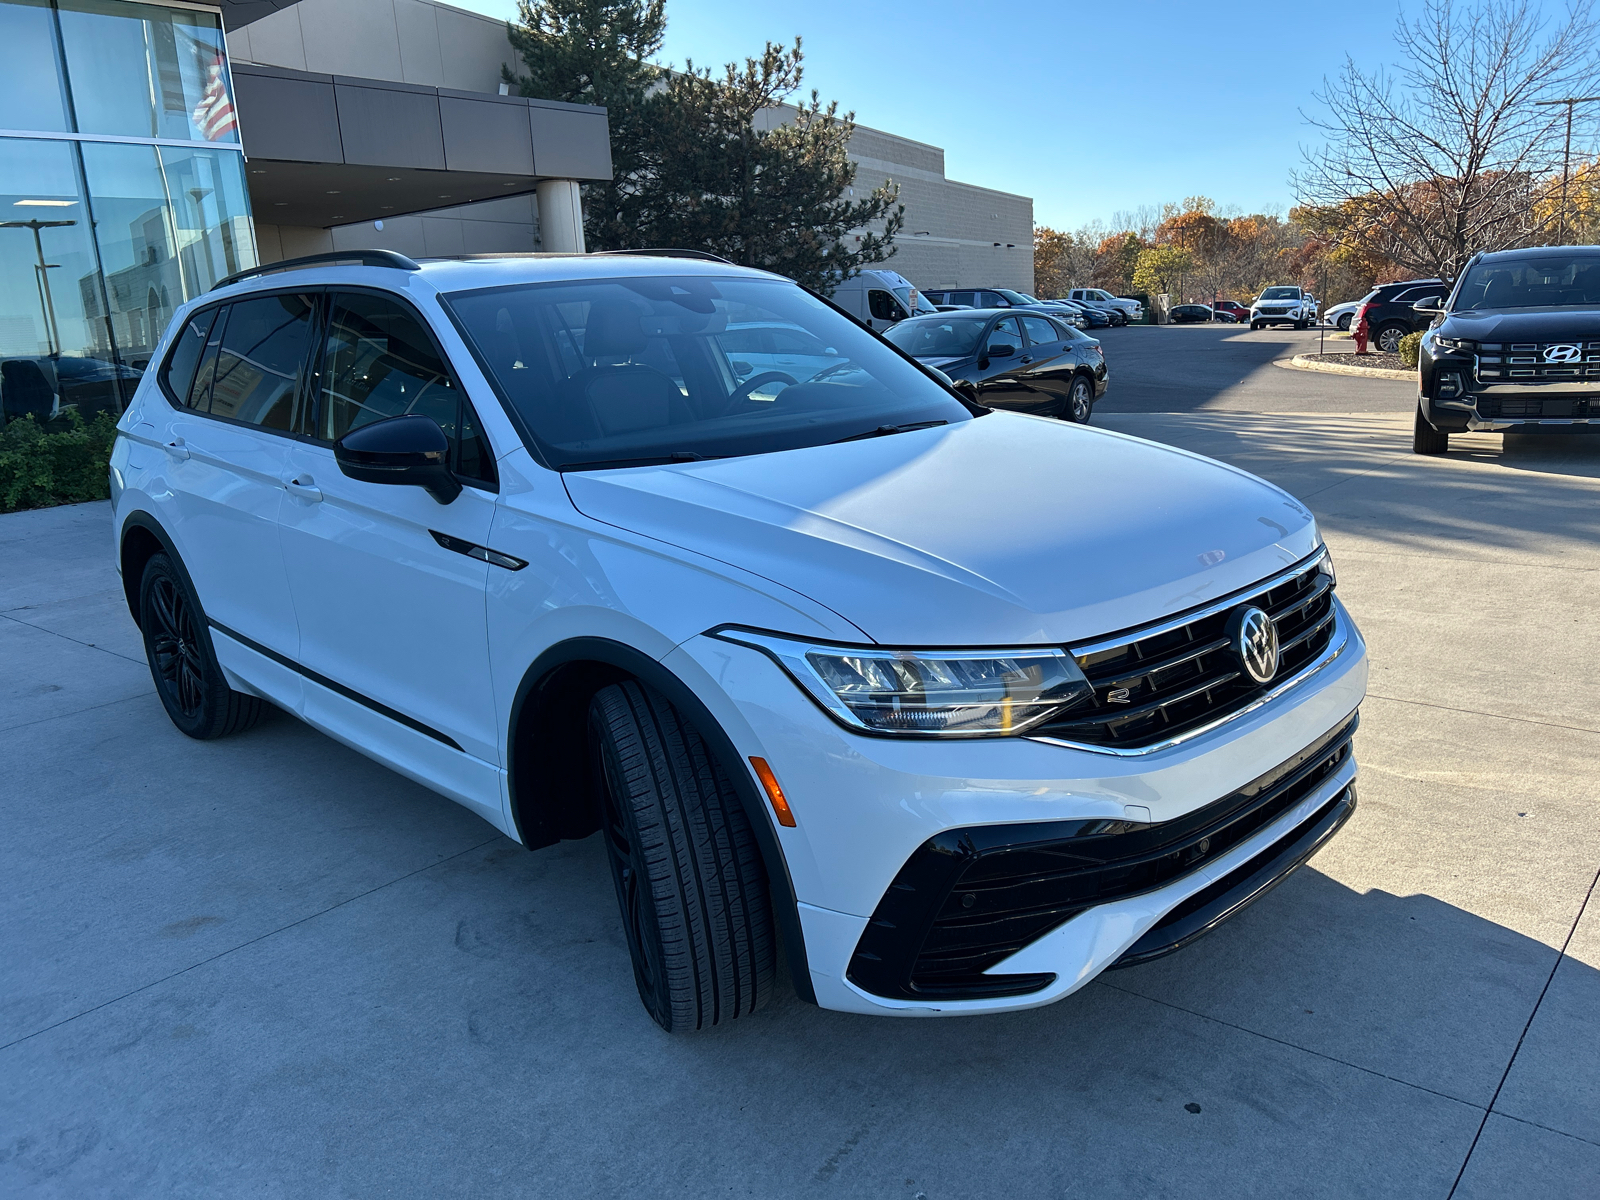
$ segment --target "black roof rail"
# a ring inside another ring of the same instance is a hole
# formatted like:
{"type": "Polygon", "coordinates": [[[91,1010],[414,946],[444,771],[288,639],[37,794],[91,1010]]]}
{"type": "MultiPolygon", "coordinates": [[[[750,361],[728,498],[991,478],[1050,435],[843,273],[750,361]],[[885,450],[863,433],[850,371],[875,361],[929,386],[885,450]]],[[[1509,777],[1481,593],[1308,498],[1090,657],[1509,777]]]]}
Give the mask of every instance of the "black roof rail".
{"type": "Polygon", "coordinates": [[[703,251],[678,248],[638,248],[597,251],[593,254],[600,255],[647,256],[691,259],[721,263],[728,265],[738,265],[724,257],[703,251]]]}
{"type": "Polygon", "coordinates": [[[279,261],[236,272],[218,281],[208,290],[215,290],[249,278],[276,272],[344,262],[352,262],[368,266],[386,267],[409,271],[421,270],[419,263],[397,252],[386,250],[354,250],[327,252],[279,261]]]}

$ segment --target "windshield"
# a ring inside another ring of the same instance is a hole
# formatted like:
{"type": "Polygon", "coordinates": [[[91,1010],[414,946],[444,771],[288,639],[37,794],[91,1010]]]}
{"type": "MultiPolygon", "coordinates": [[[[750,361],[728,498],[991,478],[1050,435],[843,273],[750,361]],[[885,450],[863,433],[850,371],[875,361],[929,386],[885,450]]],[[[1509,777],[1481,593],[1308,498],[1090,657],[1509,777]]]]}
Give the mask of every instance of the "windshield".
{"type": "Polygon", "coordinates": [[[483,368],[521,424],[532,450],[558,471],[755,454],[823,444],[890,426],[968,420],[971,414],[955,397],[868,332],[791,282],[747,278],[647,277],[631,279],[517,285],[453,293],[442,297],[483,368]]]}
{"type": "Polygon", "coordinates": [[[988,317],[965,317],[952,314],[941,314],[936,318],[920,318],[901,322],[885,332],[884,337],[909,354],[918,358],[951,358],[966,357],[975,353],[981,336],[988,323],[988,317]]]}
{"type": "Polygon", "coordinates": [[[908,287],[894,287],[892,291],[905,307],[908,313],[914,316],[934,313],[938,311],[917,289],[908,287]]]}
{"type": "Polygon", "coordinates": [[[1300,298],[1300,289],[1293,287],[1271,287],[1264,290],[1261,296],[1262,300],[1292,300],[1300,298]]]}
{"type": "Polygon", "coordinates": [[[1468,271],[1456,296],[1453,311],[1512,308],[1534,308],[1600,305],[1600,255],[1564,254],[1481,262],[1468,271]]]}
{"type": "Polygon", "coordinates": [[[1003,288],[992,289],[1013,305],[1023,305],[1035,302],[1020,292],[1003,288]]]}

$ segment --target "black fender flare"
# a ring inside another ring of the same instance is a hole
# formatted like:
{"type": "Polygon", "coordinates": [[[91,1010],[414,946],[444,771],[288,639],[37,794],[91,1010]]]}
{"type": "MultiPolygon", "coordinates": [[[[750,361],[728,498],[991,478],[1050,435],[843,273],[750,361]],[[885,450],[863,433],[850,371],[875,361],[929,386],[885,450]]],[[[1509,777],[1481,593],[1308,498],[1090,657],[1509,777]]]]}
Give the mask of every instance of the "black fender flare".
{"type": "MultiPolygon", "coordinates": [[[[116,550],[118,567],[122,569],[126,543],[130,532],[134,528],[142,529],[154,537],[161,549],[169,558],[201,608],[202,624],[209,637],[209,624],[204,621],[205,614],[203,603],[184,562],[167,531],[153,515],[143,510],[135,510],[126,517],[118,533],[116,550]]],[[[130,578],[128,571],[121,570],[123,590],[134,623],[138,628],[140,620],[138,597],[139,578],[130,578]]]]}
{"type": "Polygon", "coordinates": [[[543,651],[524,673],[515,694],[507,725],[507,783],[512,819],[519,837],[530,850],[561,840],[552,822],[524,813],[518,797],[520,760],[529,752],[526,735],[518,737],[529,704],[539,705],[541,684],[565,664],[600,663],[615,669],[619,676],[631,676],[661,693],[693,723],[723,764],[732,781],[760,849],[769,882],[774,913],[797,995],[806,1002],[816,1004],[793,883],[765,801],[737,748],[711,712],[690,687],[661,662],[624,643],[598,637],[576,637],[559,642],[543,651]]]}

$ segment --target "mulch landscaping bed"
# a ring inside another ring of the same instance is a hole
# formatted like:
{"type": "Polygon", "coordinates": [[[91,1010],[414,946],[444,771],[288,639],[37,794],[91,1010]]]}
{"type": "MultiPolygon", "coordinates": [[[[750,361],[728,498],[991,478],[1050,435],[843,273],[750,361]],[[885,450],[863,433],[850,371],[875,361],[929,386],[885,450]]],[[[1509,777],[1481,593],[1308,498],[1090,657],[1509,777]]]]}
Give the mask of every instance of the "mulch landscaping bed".
{"type": "Polygon", "coordinates": [[[1390,354],[1374,351],[1364,356],[1359,356],[1351,352],[1339,353],[1305,354],[1301,356],[1306,360],[1367,368],[1391,370],[1410,371],[1416,368],[1405,363],[1398,354],[1390,354]]]}

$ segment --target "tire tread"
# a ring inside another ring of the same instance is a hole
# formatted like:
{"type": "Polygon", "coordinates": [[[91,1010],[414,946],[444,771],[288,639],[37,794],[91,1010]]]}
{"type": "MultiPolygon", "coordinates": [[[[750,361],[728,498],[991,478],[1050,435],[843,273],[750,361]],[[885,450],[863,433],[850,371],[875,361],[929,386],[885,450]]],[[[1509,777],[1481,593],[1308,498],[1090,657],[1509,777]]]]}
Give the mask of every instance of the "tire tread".
{"type": "Polygon", "coordinates": [[[652,1015],[669,1031],[707,1028],[756,1011],[771,990],[777,953],[764,872],[755,840],[736,790],[698,731],[660,694],[631,679],[602,689],[590,709],[614,756],[627,794],[615,799],[626,810],[648,883],[662,955],[661,1006],[652,1015]]]}

